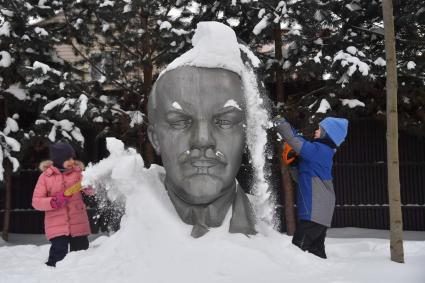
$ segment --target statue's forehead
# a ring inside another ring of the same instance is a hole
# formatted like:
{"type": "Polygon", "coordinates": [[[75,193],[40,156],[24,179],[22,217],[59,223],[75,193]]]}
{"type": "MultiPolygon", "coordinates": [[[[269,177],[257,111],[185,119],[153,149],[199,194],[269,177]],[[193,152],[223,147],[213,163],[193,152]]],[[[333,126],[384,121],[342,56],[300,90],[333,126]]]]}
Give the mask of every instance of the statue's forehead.
{"type": "Polygon", "coordinates": [[[192,67],[185,66],[174,70],[169,71],[161,76],[156,87],[158,97],[156,98],[164,104],[175,102],[174,100],[185,104],[209,107],[225,104],[229,100],[235,101],[243,107],[244,103],[244,99],[242,89],[242,83],[240,78],[237,74],[227,70],[221,69],[216,69],[192,67]]]}

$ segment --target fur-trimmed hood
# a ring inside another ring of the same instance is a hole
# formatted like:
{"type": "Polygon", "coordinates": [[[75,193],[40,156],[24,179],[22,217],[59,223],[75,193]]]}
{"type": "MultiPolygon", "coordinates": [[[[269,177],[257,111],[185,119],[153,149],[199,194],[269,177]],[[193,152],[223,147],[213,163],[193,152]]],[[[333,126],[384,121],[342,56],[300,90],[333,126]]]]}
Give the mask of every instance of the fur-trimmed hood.
{"type": "MultiPolygon", "coordinates": [[[[40,171],[44,172],[51,167],[57,168],[53,166],[53,161],[51,160],[46,160],[41,162],[40,161],[39,167],[40,171]]],[[[78,160],[75,160],[75,167],[79,168],[82,172],[85,168],[85,166],[83,162],[78,160]]]]}

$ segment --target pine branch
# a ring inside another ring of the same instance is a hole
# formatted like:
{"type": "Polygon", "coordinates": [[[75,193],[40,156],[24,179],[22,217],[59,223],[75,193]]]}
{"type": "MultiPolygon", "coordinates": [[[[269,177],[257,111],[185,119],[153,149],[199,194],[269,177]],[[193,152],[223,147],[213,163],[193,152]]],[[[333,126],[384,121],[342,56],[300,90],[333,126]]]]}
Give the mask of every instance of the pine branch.
{"type": "MultiPolygon", "coordinates": [[[[129,83],[129,80],[127,76],[127,72],[125,71],[123,66],[122,64],[118,64],[119,68],[121,72],[121,75],[126,83],[129,83]]],[[[122,58],[121,55],[123,51],[122,50],[118,51],[120,52],[119,54],[120,62],[122,62],[121,59],[122,58]]]]}
{"type": "MultiPolygon", "coordinates": [[[[384,35],[383,31],[382,33],[364,28],[349,24],[350,27],[366,32],[371,33],[377,35],[384,36],[384,35]]],[[[403,39],[396,35],[395,37],[398,41],[414,43],[423,45],[424,43],[424,41],[419,41],[409,40],[403,39]]],[[[342,17],[334,11],[331,12],[335,13],[333,14],[339,18],[339,20],[342,20],[342,17]]],[[[383,27],[379,26],[374,23],[372,23],[372,25],[383,30],[383,27]]]]}
{"type": "MultiPolygon", "coordinates": [[[[124,84],[120,82],[115,79],[111,79],[108,74],[107,74],[98,67],[97,66],[94,62],[87,57],[80,49],[76,47],[72,39],[72,37],[70,41],[72,48],[73,46],[74,51],[76,51],[84,60],[90,64],[90,66],[110,80],[117,85],[131,93],[137,96],[140,94],[133,91],[133,90],[129,88],[124,84]]],[[[71,26],[70,22],[68,21],[68,17],[64,13],[66,25],[69,27],[71,26]]]]}
{"type": "Polygon", "coordinates": [[[425,76],[424,76],[409,74],[406,73],[401,70],[398,70],[399,74],[402,74],[403,76],[412,78],[416,79],[425,80],[425,76]]]}
{"type": "MultiPolygon", "coordinates": [[[[357,27],[359,26],[350,25],[350,27],[366,32],[382,36],[383,38],[384,36],[384,34],[373,30],[370,30],[365,28],[357,27]]],[[[423,45],[424,43],[424,41],[409,40],[403,39],[398,36],[395,36],[396,40],[404,42],[419,44],[423,45]]],[[[376,26],[380,28],[382,27],[376,26]]],[[[377,26],[374,24],[373,24],[373,25],[377,26]]]]}
{"type": "Polygon", "coordinates": [[[316,89],[307,93],[300,92],[300,93],[291,94],[291,96],[298,96],[300,95],[304,97],[312,95],[329,88],[329,86],[324,86],[317,89],[316,89]]]}
{"type": "Polygon", "coordinates": [[[151,62],[154,63],[152,62],[156,62],[156,60],[160,58],[160,57],[168,52],[168,50],[164,50],[160,52],[155,55],[155,56],[151,58],[151,62]]]}
{"type": "Polygon", "coordinates": [[[82,52],[77,48],[72,40],[71,41],[71,45],[76,52],[87,62],[91,65],[90,66],[103,75],[109,79],[111,79],[111,81],[117,85],[130,92],[136,94],[134,95],[138,95],[137,93],[125,86],[126,85],[114,79],[112,79],[110,78],[108,74],[103,71],[91,60],[82,52]]]}
{"type": "Polygon", "coordinates": [[[274,7],[266,1],[259,0],[258,2],[262,4],[266,7],[267,7],[274,13],[276,13],[277,12],[275,8],[276,7],[274,7]]]}
{"type": "MultiPolygon", "coordinates": [[[[138,53],[140,52],[135,53],[124,43],[111,32],[110,37],[118,44],[123,48],[129,53],[134,56],[138,58],[143,58],[143,54],[138,53]]],[[[96,18],[100,23],[101,21],[101,20],[98,15],[99,14],[95,13],[96,18]]],[[[136,50],[137,52],[137,49],[136,50]]]]}
{"type": "Polygon", "coordinates": [[[101,103],[106,106],[110,109],[120,113],[126,116],[130,116],[130,115],[121,109],[120,108],[116,108],[113,106],[111,106],[105,102],[93,95],[88,95],[88,98],[96,101],[100,103],[101,103]]]}

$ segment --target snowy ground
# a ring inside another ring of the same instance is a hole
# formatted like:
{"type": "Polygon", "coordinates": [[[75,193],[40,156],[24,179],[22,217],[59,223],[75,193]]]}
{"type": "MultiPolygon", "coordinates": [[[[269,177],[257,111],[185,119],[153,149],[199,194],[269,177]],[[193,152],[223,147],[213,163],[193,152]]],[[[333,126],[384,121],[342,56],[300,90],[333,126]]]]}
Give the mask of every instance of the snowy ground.
{"type": "MultiPolygon", "coordinates": [[[[389,239],[389,231],[387,230],[368,229],[352,227],[345,228],[330,228],[327,232],[328,241],[333,241],[333,239],[342,239],[346,238],[351,239],[365,239],[369,238],[373,240],[374,239],[389,239]]],[[[45,245],[49,244],[49,242],[43,234],[18,234],[10,233],[9,236],[9,241],[7,242],[0,238],[0,248],[4,246],[34,245],[38,246],[45,245]]],[[[425,231],[404,231],[403,238],[406,241],[421,241],[425,242],[425,231]]],[[[92,242],[98,238],[102,236],[108,236],[108,233],[100,233],[98,234],[94,234],[89,236],[89,241],[92,242]]]]}
{"type": "Polygon", "coordinates": [[[290,237],[275,234],[269,239],[265,238],[252,241],[230,236],[225,241],[213,238],[210,244],[206,238],[200,240],[212,249],[199,248],[199,244],[194,240],[194,248],[186,254],[164,253],[164,249],[159,249],[160,255],[153,256],[152,263],[149,259],[149,253],[137,248],[133,251],[115,250],[113,237],[99,234],[90,236],[91,246],[90,251],[72,253],[55,269],[44,266],[49,247],[43,235],[31,235],[11,234],[9,244],[0,241],[0,283],[41,282],[94,282],[99,279],[103,282],[247,282],[332,282],[336,283],[373,282],[398,282],[421,283],[425,282],[425,271],[423,267],[425,260],[425,232],[405,231],[404,242],[406,264],[397,264],[389,261],[389,241],[386,239],[389,231],[354,228],[329,229],[326,246],[329,259],[322,260],[299,250],[290,244],[290,237]],[[100,250],[107,248],[108,242],[113,245],[108,253],[108,259],[101,256],[106,254],[100,250]],[[180,269],[176,274],[174,270],[176,266],[180,269]],[[146,270],[155,270],[155,272],[146,272],[146,270]],[[167,264],[174,264],[173,268],[167,264]]]}

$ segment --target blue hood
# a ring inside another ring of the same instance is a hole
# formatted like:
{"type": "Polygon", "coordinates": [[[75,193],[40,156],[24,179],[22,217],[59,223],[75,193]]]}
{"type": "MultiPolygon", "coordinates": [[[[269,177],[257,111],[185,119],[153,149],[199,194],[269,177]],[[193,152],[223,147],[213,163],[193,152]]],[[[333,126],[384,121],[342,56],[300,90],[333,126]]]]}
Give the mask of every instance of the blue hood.
{"type": "Polygon", "coordinates": [[[346,119],[340,118],[328,117],[321,121],[319,124],[326,132],[326,133],[330,139],[334,142],[336,146],[340,146],[340,145],[345,139],[347,134],[348,124],[348,120],[346,119]]]}

